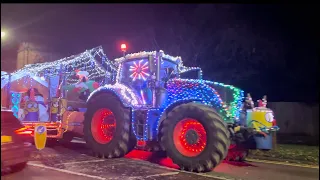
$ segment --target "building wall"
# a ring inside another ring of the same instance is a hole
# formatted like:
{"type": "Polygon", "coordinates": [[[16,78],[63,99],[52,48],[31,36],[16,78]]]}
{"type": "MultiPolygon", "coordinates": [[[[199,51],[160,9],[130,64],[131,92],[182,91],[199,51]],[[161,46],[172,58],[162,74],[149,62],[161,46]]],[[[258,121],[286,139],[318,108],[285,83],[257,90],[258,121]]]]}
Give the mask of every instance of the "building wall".
{"type": "Polygon", "coordinates": [[[17,56],[17,60],[16,69],[19,69],[23,67],[28,64],[32,64],[36,63],[47,62],[53,61],[58,59],[61,58],[61,55],[52,52],[47,48],[43,46],[38,46],[32,43],[24,42],[25,43],[21,43],[18,49],[17,56]]]}

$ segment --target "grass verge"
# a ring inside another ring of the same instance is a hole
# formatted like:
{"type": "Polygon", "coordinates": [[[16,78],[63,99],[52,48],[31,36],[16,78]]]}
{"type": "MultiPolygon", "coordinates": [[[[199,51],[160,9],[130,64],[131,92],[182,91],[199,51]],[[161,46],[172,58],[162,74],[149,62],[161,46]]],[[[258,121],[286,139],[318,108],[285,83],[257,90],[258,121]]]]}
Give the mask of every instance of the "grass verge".
{"type": "Polygon", "coordinates": [[[268,160],[281,161],[296,163],[302,164],[319,165],[319,146],[294,145],[284,144],[278,144],[276,148],[272,150],[268,151],[255,150],[251,150],[250,153],[249,158],[260,159],[268,160]]]}

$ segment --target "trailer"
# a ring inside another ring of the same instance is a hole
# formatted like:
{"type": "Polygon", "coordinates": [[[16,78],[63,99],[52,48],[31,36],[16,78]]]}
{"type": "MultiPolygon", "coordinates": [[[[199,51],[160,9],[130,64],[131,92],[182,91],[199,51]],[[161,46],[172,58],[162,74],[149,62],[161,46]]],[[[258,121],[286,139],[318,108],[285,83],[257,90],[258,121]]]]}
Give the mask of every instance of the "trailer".
{"type": "Polygon", "coordinates": [[[89,77],[91,81],[96,81],[97,84],[103,84],[108,82],[112,82],[112,73],[116,70],[115,67],[110,64],[101,46],[100,46],[78,54],[51,62],[32,64],[27,65],[23,68],[11,73],[1,72],[1,105],[13,111],[15,116],[19,119],[26,128],[23,134],[27,133],[33,137],[35,126],[40,123],[44,123],[47,128],[47,137],[49,138],[49,142],[64,141],[64,133],[67,132],[68,126],[63,119],[63,115],[68,106],[81,107],[86,103],[79,100],[77,96],[74,96],[74,92],[63,91],[59,91],[59,85],[67,85],[72,84],[77,81],[76,73],[75,70],[87,70],[93,75],[89,77]]]}

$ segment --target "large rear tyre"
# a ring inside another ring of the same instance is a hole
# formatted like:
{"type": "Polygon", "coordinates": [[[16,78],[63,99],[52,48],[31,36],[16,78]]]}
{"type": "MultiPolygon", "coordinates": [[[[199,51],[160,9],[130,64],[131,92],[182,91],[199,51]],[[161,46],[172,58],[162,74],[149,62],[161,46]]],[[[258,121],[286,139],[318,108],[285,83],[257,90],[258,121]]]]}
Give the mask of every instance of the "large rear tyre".
{"type": "Polygon", "coordinates": [[[134,146],[132,141],[133,137],[130,134],[130,110],[123,107],[121,102],[114,95],[107,93],[98,95],[91,100],[88,105],[88,108],[85,114],[84,127],[84,138],[87,144],[92,150],[95,155],[104,158],[115,158],[122,157],[133,149],[134,146]]]}
{"type": "Polygon", "coordinates": [[[163,122],[162,127],[160,131],[161,143],[168,155],[173,161],[176,164],[183,170],[199,172],[205,172],[210,171],[220,163],[226,156],[230,142],[229,137],[229,132],[224,122],[214,109],[200,104],[192,103],[184,104],[178,106],[171,111],[163,122]]]}

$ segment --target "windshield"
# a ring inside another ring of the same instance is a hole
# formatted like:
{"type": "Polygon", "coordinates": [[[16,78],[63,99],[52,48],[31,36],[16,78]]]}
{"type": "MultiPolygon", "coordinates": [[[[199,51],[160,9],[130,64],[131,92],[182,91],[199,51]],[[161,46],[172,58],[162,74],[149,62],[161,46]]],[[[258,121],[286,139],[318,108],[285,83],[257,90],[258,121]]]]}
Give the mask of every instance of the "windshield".
{"type": "Polygon", "coordinates": [[[165,78],[168,79],[174,76],[171,75],[178,74],[178,69],[177,69],[178,67],[176,63],[172,61],[165,59],[163,59],[161,63],[160,75],[160,79],[164,80],[163,79],[165,78]],[[171,69],[172,70],[168,72],[167,69],[171,69]],[[171,74],[168,74],[169,73],[171,74]]]}
{"type": "MultiPolygon", "coordinates": [[[[122,66],[120,77],[120,82],[124,83],[125,84],[134,83],[134,84],[145,81],[150,78],[150,76],[149,63],[147,58],[144,58],[140,59],[136,59],[129,61],[123,63],[122,66]]],[[[160,80],[164,80],[162,79],[168,77],[168,73],[167,69],[171,69],[173,70],[172,74],[177,74],[178,72],[177,65],[175,62],[165,59],[163,59],[161,63],[160,74],[160,80]]]]}
{"type": "Polygon", "coordinates": [[[137,59],[123,63],[120,76],[120,81],[125,84],[130,83],[145,81],[150,77],[150,73],[149,68],[148,59],[144,58],[146,59],[137,59]]]}

